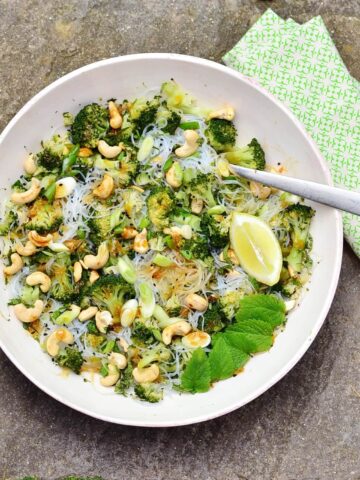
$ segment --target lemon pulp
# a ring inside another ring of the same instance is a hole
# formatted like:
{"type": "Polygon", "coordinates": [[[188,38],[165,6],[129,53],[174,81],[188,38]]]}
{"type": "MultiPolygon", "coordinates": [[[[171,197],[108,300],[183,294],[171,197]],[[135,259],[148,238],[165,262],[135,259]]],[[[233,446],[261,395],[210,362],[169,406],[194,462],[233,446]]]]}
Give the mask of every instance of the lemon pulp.
{"type": "Polygon", "coordinates": [[[264,221],[252,215],[234,212],[233,215],[230,228],[230,239],[232,247],[239,261],[242,268],[250,275],[260,282],[270,286],[276,284],[279,280],[283,261],[281,249],[278,241],[270,227],[264,221]]]}

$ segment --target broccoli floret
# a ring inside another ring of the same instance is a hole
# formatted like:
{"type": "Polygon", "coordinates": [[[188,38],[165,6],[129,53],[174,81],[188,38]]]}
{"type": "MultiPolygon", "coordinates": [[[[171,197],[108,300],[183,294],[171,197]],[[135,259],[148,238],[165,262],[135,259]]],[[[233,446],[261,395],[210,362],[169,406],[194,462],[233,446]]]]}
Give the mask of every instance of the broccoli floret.
{"type": "Polygon", "coordinates": [[[290,252],[288,256],[285,259],[287,262],[290,269],[295,273],[300,273],[303,267],[303,252],[293,247],[290,252]]]}
{"type": "Polygon", "coordinates": [[[169,216],[174,206],[174,197],[170,189],[163,187],[158,186],[152,189],[147,199],[147,206],[149,219],[157,230],[161,230],[166,227],[169,223],[169,216]]]}
{"type": "Polygon", "coordinates": [[[158,345],[141,353],[141,359],[138,364],[138,368],[144,368],[154,362],[168,362],[171,357],[171,351],[167,348],[160,342],[158,345]]]}
{"type": "Polygon", "coordinates": [[[95,325],[96,333],[85,333],[83,337],[82,338],[84,342],[85,343],[92,348],[97,351],[99,350],[101,346],[104,342],[104,336],[100,335],[95,323],[95,322],[91,323],[87,325],[89,331],[89,325],[95,325]]]}
{"type": "Polygon", "coordinates": [[[224,248],[228,244],[229,240],[230,217],[225,217],[221,215],[211,215],[204,213],[201,220],[201,227],[204,233],[207,237],[209,239],[210,243],[213,248],[224,248]]]}
{"type": "Polygon", "coordinates": [[[161,93],[166,99],[168,108],[173,109],[178,109],[185,113],[197,115],[202,117],[206,117],[209,112],[209,109],[202,107],[198,106],[195,98],[191,94],[187,92],[178,84],[172,79],[169,81],[164,83],[161,88],[161,93]]]}
{"type": "Polygon", "coordinates": [[[244,293],[240,290],[234,290],[228,292],[221,296],[219,300],[220,305],[223,312],[227,320],[231,320],[235,315],[235,314],[239,308],[240,302],[243,297],[244,297],[244,293]]]}
{"type": "Polygon", "coordinates": [[[225,315],[219,302],[215,302],[210,304],[203,317],[203,325],[202,329],[210,334],[221,331],[225,325],[227,320],[225,315]]]}
{"type": "Polygon", "coordinates": [[[208,268],[212,268],[214,263],[213,257],[212,257],[207,239],[203,236],[197,235],[193,235],[190,240],[183,240],[180,246],[180,252],[186,259],[191,260],[199,260],[203,261],[208,268]]]}
{"type": "Polygon", "coordinates": [[[299,250],[303,250],[305,248],[309,233],[310,226],[311,220],[315,212],[311,207],[304,205],[298,204],[288,206],[283,212],[283,218],[285,226],[287,226],[290,231],[290,234],[292,241],[294,247],[299,250]]]}
{"type": "Polygon", "coordinates": [[[171,135],[174,135],[175,132],[177,128],[178,128],[181,121],[181,117],[177,112],[173,110],[163,109],[164,110],[159,110],[157,114],[157,121],[165,119],[167,123],[165,127],[161,127],[162,131],[171,135]]]}
{"type": "Polygon", "coordinates": [[[12,210],[8,210],[3,220],[0,224],[0,235],[6,235],[12,229],[17,226],[18,222],[18,219],[17,214],[12,210]]]}
{"type": "Polygon", "coordinates": [[[133,369],[131,362],[129,362],[127,366],[124,370],[121,371],[121,376],[118,382],[116,383],[115,388],[115,393],[120,394],[126,396],[127,391],[133,383],[133,377],[132,373],[133,369]]]}
{"type": "Polygon", "coordinates": [[[61,350],[59,354],[55,357],[55,361],[57,362],[59,366],[66,367],[72,370],[74,373],[79,374],[83,363],[84,362],[83,357],[81,353],[77,348],[73,347],[67,347],[63,350],[61,350]]]}
{"type": "Polygon", "coordinates": [[[144,204],[144,200],[141,193],[134,189],[130,188],[122,190],[121,195],[123,202],[123,208],[129,218],[131,218],[134,222],[142,209],[144,204]]]}
{"type": "Polygon", "coordinates": [[[187,189],[190,195],[194,198],[201,199],[206,203],[208,207],[212,207],[216,205],[216,202],[213,193],[214,188],[215,184],[215,179],[213,175],[209,174],[199,173],[196,177],[189,182],[187,186],[187,189]]]}
{"type": "Polygon", "coordinates": [[[89,296],[92,298],[93,303],[100,308],[108,310],[111,314],[115,323],[119,323],[123,304],[129,299],[135,297],[135,292],[133,286],[128,283],[119,275],[115,275],[114,274],[101,276],[90,288],[89,296]]]}
{"type": "Polygon", "coordinates": [[[156,341],[156,337],[159,331],[156,327],[149,324],[145,324],[144,321],[136,320],[132,327],[132,334],[131,338],[134,344],[140,346],[144,346],[152,344],[156,341]]]}
{"type": "Polygon", "coordinates": [[[182,225],[190,225],[193,231],[200,231],[200,225],[201,219],[198,215],[193,214],[186,210],[181,208],[175,208],[172,213],[171,216],[171,221],[177,224],[182,225]]]}
{"type": "Polygon", "coordinates": [[[94,148],[96,147],[100,139],[104,138],[109,128],[109,116],[107,108],[104,107],[96,103],[92,103],[82,108],[75,117],[75,118],[70,130],[73,143],[78,144],[85,147],[94,148]]]}
{"type": "Polygon", "coordinates": [[[264,170],[265,166],[265,154],[262,148],[257,139],[253,138],[250,143],[246,146],[241,148],[237,148],[232,151],[226,153],[225,156],[228,161],[233,164],[238,165],[249,168],[260,170],[264,170]]]}
{"type": "Polygon", "coordinates": [[[142,383],[136,385],[134,390],[137,397],[141,400],[146,401],[152,403],[157,403],[163,399],[163,392],[161,388],[158,384],[148,383],[142,383]]]}
{"type": "Polygon", "coordinates": [[[133,121],[136,127],[137,132],[141,135],[144,129],[149,125],[155,123],[158,109],[159,107],[159,99],[155,98],[151,100],[141,98],[132,103],[129,107],[129,112],[131,120],[133,121]]]}
{"type": "Polygon", "coordinates": [[[48,148],[45,148],[37,154],[37,164],[47,170],[53,170],[61,168],[62,164],[62,156],[59,155],[54,153],[48,148]]]}
{"type": "Polygon", "coordinates": [[[290,297],[301,287],[301,283],[298,279],[290,277],[285,281],[280,283],[280,292],[284,295],[288,297],[290,297]]]}
{"type": "Polygon", "coordinates": [[[69,303],[77,298],[79,294],[80,282],[77,283],[73,282],[71,272],[72,262],[69,254],[65,253],[61,253],[57,255],[55,260],[51,267],[52,282],[50,292],[50,296],[64,303],[69,303]]]}
{"type": "MultiPolygon", "coordinates": [[[[98,245],[112,236],[112,229],[120,222],[116,222],[113,225],[113,220],[115,216],[115,210],[109,211],[108,207],[99,202],[95,202],[97,203],[92,204],[91,215],[88,222],[88,226],[90,227],[90,240],[96,245],[98,245]]],[[[119,221],[122,215],[119,213],[119,221]]]]}
{"type": "Polygon", "coordinates": [[[58,202],[50,203],[45,199],[37,199],[29,210],[28,214],[30,219],[25,226],[27,230],[36,230],[39,234],[47,233],[51,231],[58,230],[58,228],[61,224],[63,219],[61,206],[58,202]]]}
{"type": "Polygon", "coordinates": [[[205,134],[211,146],[215,149],[217,153],[225,152],[233,148],[235,144],[237,132],[235,127],[232,121],[224,119],[214,118],[208,122],[208,126],[205,132],[205,134]]]}

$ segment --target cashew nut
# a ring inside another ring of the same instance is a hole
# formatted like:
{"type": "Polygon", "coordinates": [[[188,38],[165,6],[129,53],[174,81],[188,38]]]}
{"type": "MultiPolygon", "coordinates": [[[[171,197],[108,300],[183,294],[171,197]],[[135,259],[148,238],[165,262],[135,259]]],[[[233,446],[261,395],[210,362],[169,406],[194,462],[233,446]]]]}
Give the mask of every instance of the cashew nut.
{"type": "Polygon", "coordinates": [[[216,111],[212,112],[208,115],[208,119],[216,118],[228,120],[230,121],[234,119],[235,115],[235,111],[233,107],[229,106],[226,106],[216,111]]]}
{"type": "Polygon", "coordinates": [[[32,178],[31,181],[31,186],[27,191],[23,192],[16,192],[12,193],[11,197],[11,201],[16,204],[24,204],[29,203],[36,199],[40,192],[42,187],[41,186],[41,182],[36,178],[32,178]]]}
{"type": "Polygon", "coordinates": [[[132,373],[134,378],[136,382],[141,383],[149,383],[153,382],[159,377],[160,373],[159,367],[155,364],[153,364],[148,367],[142,369],[138,367],[134,368],[133,372],[132,373]]]}
{"type": "Polygon", "coordinates": [[[100,185],[93,190],[93,195],[99,198],[104,199],[108,198],[112,193],[114,188],[114,181],[112,176],[108,174],[105,174],[102,181],[100,185]]]}
{"type": "Polygon", "coordinates": [[[106,333],[107,328],[113,323],[113,319],[111,313],[108,311],[100,311],[102,312],[97,312],[95,316],[96,324],[96,325],[98,329],[101,333],[106,333]]]}
{"type": "Polygon", "coordinates": [[[191,155],[197,150],[198,146],[198,145],[197,141],[199,137],[198,133],[194,130],[186,130],[184,133],[185,141],[184,145],[176,149],[175,152],[176,155],[181,158],[187,157],[191,155]]]}
{"type": "Polygon", "coordinates": [[[81,311],[81,312],[78,317],[79,321],[83,322],[89,320],[95,316],[98,311],[98,308],[95,306],[91,306],[86,309],[81,311]]]}
{"type": "Polygon", "coordinates": [[[197,294],[193,293],[186,295],[185,301],[185,305],[190,308],[199,311],[204,311],[208,308],[208,303],[207,299],[197,294]]]}
{"type": "Polygon", "coordinates": [[[58,356],[60,349],[60,344],[63,343],[68,345],[74,342],[74,338],[72,333],[68,329],[64,327],[60,327],[52,332],[48,337],[46,341],[46,349],[49,355],[53,357],[58,356]]]}
{"type": "Polygon", "coordinates": [[[23,165],[24,167],[25,172],[30,175],[34,174],[37,168],[36,161],[35,163],[35,158],[34,154],[29,154],[26,158],[23,165]]]}
{"type": "Polygon", "coordinates": [[[122,232],[121,235],[123,239],[132,239],[136,237],[136,236],[139,232],[133,227],[125,227],[122,232]]]}
{"type": "Polygon", "coordinates": [[[162,333],[162,339],[165,345],[169,345],[171,342],[173,337],[176,336],[184,336],[188,334],[191,330],[192,328],[190,324],[186,321],[185,320],[181,320],[179,321],[174,323],[164,328],[163,332],[162,333]]]}
{"type": "Polygon", "coordinates": [[[149,245],[147,239],[147,230],[145,227],[142,231],[135,236],[134,241],[133,248],[135,252],[142,254],[146,253],[149,249],[149,245]]]}
{"type": "Polygon", "coordinates": [[[76,180],[72,177],[66,177],[56,181],[55,199],[65,198],[66,197],[70,195],[74,190],[76,186],[76,180]]]}
{"type": "Polygon", "coordinates": [[[178,188],[180,187],[182,183],[183,173],[179,163],[178,162],[174,162],[165,175],[166,181],[170,186],[174,188],[178,188]]]}
{"type": "Polygon", "coordinates": [[[8,266],[3,269],[5,275],[13,275],[22,269],[23,265],[23,261],[21,257],[18,253],[12,253],[10,257],[12,263],[8,266]]]}
{"type": "Polygon", "coordinates": [[[111,146],[107,144],[104,140],[100,140],[98,143],[98,151],[106,158],[111,159],[116,157],[120,154],[123,149],[123,145],[122,144],[115,146],[111,146]]]}
{"type": "Polygon", "coordinates": [[[90,284],[93,284],[100,276],[98,272],[96,270],[92,270],[90,273],[89,280],[90,284]]]}
{"type": "Polygon", "coordinates": [[[98,247],[98,252],[96,256],[92,255],[86,255],[83,260],[83,263],[87,269],[90,269],[97,270],[103,267],[107,262],[109,258],[109,251],[106,243],[104,242],[98,247]]]}
{"type": "Polygon", "coordinates": [[[202,199],[200,198],[196,198],[194,197],[191,202],[191,210],[193,213],[198,214],[202,211],[204,203],[202,199]]]}
{"type": "Polygon", "coordinates": [[[118,109],[115,103],[116,102],[110,101],[108,104],[109,113],[110,119],[110,126],[114,129],[118,129],[121,127],[122,123],[122,118],[118,109]]]}
{"type": "Polygon", "coordinates": [[[120,370],[126,368],[127,364],[127,360],[125,356],[123,354],[115,352],[112,352],[109,357],[109,363],[115,366],[120,370]]]}
{"type": "Polygon", "coordinates": [[[190,349],[201,348],[203,348],[209,345],[211,341],[211,338],[209,334],[205,332],[201,331],[197,331],[190,333],[182,338],[182,342],[184,346],[190,349]]]}
{"type": "Polygon", "coordinates": [[[93,155],[93,151],[89,148],[87,147],[83,147],[79,149],[78,157],[85,157],[85,158],[89,157],[93,155]]]}
{"type": "Polygon", "coordinates": [[[42,272],[38,271],[32,273],[26,277],[26,283],[31,286],[40,285],[40,290],[44,293],[48,292],[51,286],[51,280],[49,276],[42,272]]]}
{"type": "Polygon", "coordinates": [[[77,261],[77,262],[74,263],[73,269],[73,273],[74,281],[75,283],[79,282],[82,276],[82,267],[81,263],[77,261]]]}
{"type": "Polygon", "coordinates": [[[181,227],[175,226],[168,228],[166,228],[162,231],[166,234],[172,235],[171,236],[175,243],[177,243],[182,239],[178,238],[181,237],[187,239],[191,239],[192,235],[192,229],[190,225],[182,225],[181,227]]]}
{"type": "Polygon", "coordinates": [[[129,345],[123,337],[121,337],[118,341],[119,346],[123,349],[125,353],[128,352],[129,345]]]}
{"type": "Polygon", "coordinates": [[[31,243],[37,247],[46,247],[51,243],[53,238],[52,234],[47,234],[46,236],[42,236],[38,234],[35,230],[28,232],[28,237],[31,243]]]}
{"type": "Polygon", "coordinates": [[[116,366],[110,363],[108,366],[108,375],[104,377],[103,376],[100,380],[101,385],[105,387],[109,387],[115,385],[119,379],[120,377],[120,373],[116,366]]]}
{"type": "Polygon", "coordinates": [[[36,253],[37,250],[33,243],[29,241],[27,241],[24,247],[22,244],[17,244],[15,247],[16,252],[20,255],[23,256],[28,257],[26,256],[31,256],[36,253]]]}
{"type": "Polygon", "coordinates": [[[264,200],[268,198],[271,193],[271,188],[263,185],[257,182],[251,181],[249,185],[250,186],[250,190],[252,194],[262,200],[264,200]]]}
{"type": "Polygon", "coordinates": [[[138,301],[135,299],[131,299],[126,302],[123,306],[121,316],[121,325],[124,327],[128,327],[132,324],[136,317],[138,310],[138,301]]]}
{"type": "Polygon", "coordinates": [[[13,307],[15,315],[18,319],[24,323],[30,323],[38,320],[44,308],[44,304],[42,300],[36,300],[34,306],[34,307],[27,308],[24,304],[18,304],[13,307]]]}

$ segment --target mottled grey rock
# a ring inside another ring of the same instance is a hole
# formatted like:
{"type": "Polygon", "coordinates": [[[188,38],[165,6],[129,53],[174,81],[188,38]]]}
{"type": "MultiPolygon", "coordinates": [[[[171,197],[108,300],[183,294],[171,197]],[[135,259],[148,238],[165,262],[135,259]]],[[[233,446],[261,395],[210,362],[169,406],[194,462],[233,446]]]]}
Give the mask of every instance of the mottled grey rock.
{"type": "MultiPolygon", "coordinates": [[[[71,472],[84,475],[99,474],[110,480],[351,480],[360,479],[360,432],[359,425],[360,403],[360,308],[358,300],[360,291],[360,262],[346,246],[340,284],[328,318],[317,338],[300,363],[280,382],[262,396],[243,408],[224,417],[202,424],[173,429],[157,430],[116,426],[89,418],[61,405],[36,388],[0,353],[0,477],[11,478],[34,474],[51,480],[71,472]]],[[[51,0],[0,0],[0,129],[4,126],[22,105],[43,87],[62,75],[85,64],[104,58],[135,52],[168,51],[195,55],[219,61],[224,53],[236,43],[254,21],[270,6],[283,17],[290,16],[302,23],[317,14],[322,15],[345,62],[354,76],[360,78],[358,55],[360,48],[360,0],[276,0],[272,1],[244,0],[143,1],[51,0]]]]}

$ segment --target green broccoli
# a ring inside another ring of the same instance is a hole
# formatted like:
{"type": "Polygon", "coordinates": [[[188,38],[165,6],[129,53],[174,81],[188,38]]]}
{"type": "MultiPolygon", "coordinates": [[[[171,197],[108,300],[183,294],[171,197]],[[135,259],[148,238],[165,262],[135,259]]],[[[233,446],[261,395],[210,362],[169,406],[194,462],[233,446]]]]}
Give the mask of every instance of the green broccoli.
{"type": "Polygon", "coordinates": [[[208,207],[212,207],[216,205],[216,201],[213,194],[214,187],[215,183],[215,177],[211,174],[198,173],[197,176],[188,183],[187,188],[188,193],[194,198],[201,199],[206,203],[208,207]]]}
{"type": "Polygon", "coordinates": [[[52,282],[50,292],[50,296],[61,302],[68,303],[79,299],[79,297],[81,282],[73,282],[71,271],[72,265],[72,261],[70,255],[66,253],[59,253],[56,257],[54,262],[51,267],[52,282]]]}
{"type": "Polygon", "coordinates": [[[202,328],[206,333],[212,334],[221,331],[225,325],[227,320],[225,315],[219,302],[213,302],[215,303],[210,303],[208,308],[203,316],[203,324],[202,328]]]}
{"type": "Polygon", "coordinates": [[[148,349],[141,353],[141,359],[138,364],[138,368],[144,368],[152,363],[157,362],[168,362],[171,357],[171,351],[167,348],[161,343],[160,343],[153,348],[148,349]]]}
{"type": "Polygon", "coordinates": [[[224,154],[228,161],[233,164],[249,168],[260,170],[264,170],[266,165],[265,160],[265,154],[262,148],[257,139],[253,138],[250,143],[246,146],[241,148],[237,148],[224,154]]]}
{"type": "Polygon", "coordinates": [[[114,323],[119,323],[123,304],[129,299],[135,297],[135,292],[133,286],[128,283],[119,275],[110,274],[102,276],[90,287],[89,295],[92,299],[93,303],[100,308],[110,311],[113,318],[114,323]]]}
{"type": "Polygon", "coordinates": [[[219,302],[223,313],[228,321],[232,319],[239,308],[240,302],[244,296],[244,292],[240,290],[234,290],[227,292],[220,297],[219,302]]]}
{"type": "Polygon", "coordinates": [[[169,216],[174,206],[174,196],[170,189],[166,187],[159,186],[153,188],[150,192],[150,194],[147,198],[147,206],[149,219],[157,230],[161,230],[169,225],[169,216]]]}
{"type": "Polygon", "coordinates": [[[166,126],[162,127],[161,128],[164,133],[167,133],[171,135],[174,135],[176,130],[179,126],[181,121],[181,117],[177,112],[173,110],[163,109],[164,110],[159,110],[157,114],[157,121],[162,120],[166,120],[166,126]]]}
{"type": "Polygon", "coordinates": [[[290,231],[290,234],[292,241],[294,247],[299,250],[303,250],[306,246],[307,241],[308,239],[311,220],[315,212],[311,207],[305,205],[299,204],[294,204],[296,205],[291,205],[284,210],[282,215],[285,226],[287,226],[290,231]]]}
{"type": "Polygon", "coordinates": [[[279,287],[280,292],[284,295],[288,297],[291,297],[301,286],[301,282],[297,279],[293,277],[289,277],[288,279],[280,282],[279,287]]]}
{"type": "Polygon", "coordinates": [[[203,236],[199,235],[193,235],[191,239],[187,240],[183,240],[180,246],[180,252],[183,256],[185,258],[189,260],[201,260],[209,268],[213,267],[214,262],[207,239],[203,236]]]}
{"type": "Polygon", "coordinates": [[[147,100],[143,98],[138,99],[133,103],[129,105],[129,112],[131,120],[133,121],[136,127],[137,132],[141,135],[143,131],[147,126],[156,122],[156,118],[158,109],[160,104],[159,99],[155,97],[155,98],[151,100],[147,100]]]}
{"type": "Polygon", "coordinates": [[[225,217],[221,215],[211,215],[204,213],[201,220],[201,227],[204,233],[209,240],[210,244],[213,248],[224,248],[228,244],[229,240],[230,217],[225,217]]]}
{"type": "Polygon", "coordinates": [[[42,234],[57,230],[63,221],[62,210],[61,206],[58,202],[50,203],[45,199],[41,198],[37,199],[29,210],[28,214],[31,219],[26,223],[25,228],[28,230],[34,230],[41,234],[42,234]]]}
{"type": "Polygon", "coordinates": [[[131,338],[134,344],[140,346],[144,346],[152,344],[156,341],[159,336],[159,330],[149,322],[146,325],[144,321],[138,320],[133,323],[132,329],[132,334],[131,338]]]}
{"type": "Polygon", "coordinates": [[[104,138],[109,129],[109,116],[108,109],[96,103],[92,103],[82,108],[75,117],[70,129],[71,136],[74,144],[78,144],[84,147],[94,148],[97,147],[98,141],[103,138],[104,138]]]}
{"type": "Polygon", "coordinates": [[[300,273],[303,267],[303,252],[293,247],[290,252],[289,255],[284,259],[287,261],[289,268],[290,269],[295,273],[300,273]]]}
{"type": "Polygon", "coordinates": [[[214,118],[209,121],[205,134],[211,146],[215,149],[217,153],[225,152],[233,148],[235,144],[237,132],[233,122],[225,119],[214,118]]]}
{"type": "Polygon", "coordinates": [[[80,351],[75,347],[67,347],[63,350],[61,350],[59,354],[54,358],[57,364],[62,367],[66,367],[72,370],[74,373],[79,374],[83,363],[84,362],[83,357],[80,351]]]}
{"type": "Polygon", "coordinates": [[[62,156],[58,154],[54,153],[48,148],[45,148],[37,154],[37,164],[47,170],[53,170],[60,169],[62,165],[62,156]]]}
{"type": "Polygon", "coordinates": [[[88,225],[90,229],[89,239],[97,246],[104,241],[110,238],[113,234],[112,230],[121,223],[121,220],[123,216],[121,209],[111,210],[105,205],[99,202],[94,202],[91,207],[91,215],[88,221],[88,225]]]}
{"type": "Polygon", "coordinates": [[[133,383],[133,377],[132,373],[133,369],[131,362],[128,362],[128,363],[127,367],[123,370],[121,372],[121,376],[118,382],[116,383],[115,388],[115,393],[120,394],[126,396],[127,391],[133,383]]]}
{"type": "Polygon", "coordinates": [[[163,83],[161,89],[161,93],[166,100],[168,108],[173,109],[177,109],[187,114],[197,115],[202,117],[206,117],[210,110],[206,108],[198,106],[195,98],[191,94],[187,92],[178,84],[172,79],[170,81],[163,83]]]}
{"type": "Polygon", "coordinates": [[[11,231],[11,229],[15,228],[17,226],[18,222],[18,217],[16,213],[12,210],[8,210],[5,216],[0,224],[0,235],[5,235],[11,231]]]}
{"type": "Polygon", "coordinates": [[[141,400],[146,401],[152,403],[157,403],[163,399],[163,391],[158,384],[148,383],[142,383],[136,385],[134,391],[136,396],[141,400]]]}
{"type": "Polygon", "coordinates": [[[193,231],[199,231],[201,230],[200,225],[201,219],[198,215],[193,214],[186,210],[182,208],[175,208],[171,214],[171,221],[179,225],[190,225],[193,231]]]}

